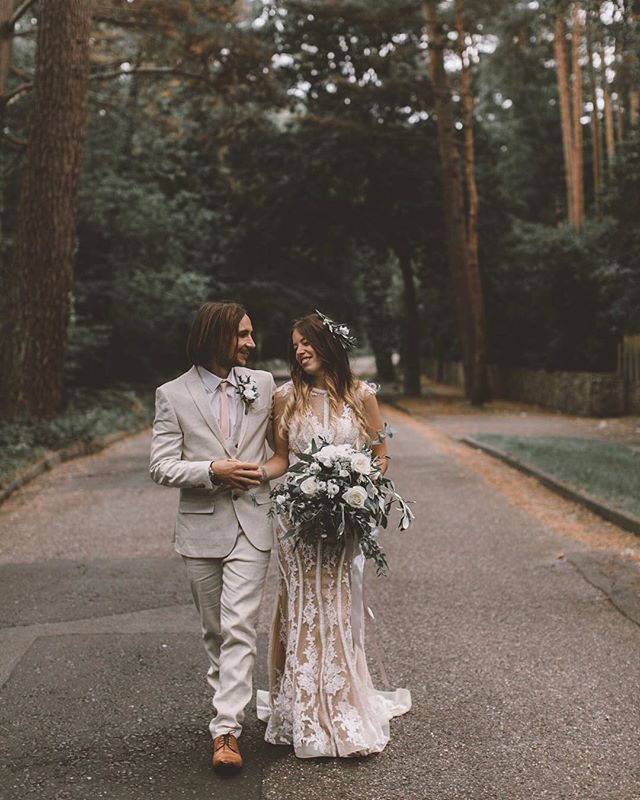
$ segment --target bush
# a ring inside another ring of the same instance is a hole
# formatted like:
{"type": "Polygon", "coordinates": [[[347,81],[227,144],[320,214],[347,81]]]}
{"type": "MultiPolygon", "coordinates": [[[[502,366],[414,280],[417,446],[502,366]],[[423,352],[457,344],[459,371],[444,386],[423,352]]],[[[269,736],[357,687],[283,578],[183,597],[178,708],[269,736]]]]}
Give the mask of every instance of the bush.
{"type": "Polygon", "coordinates": [[[129,389],[99,392],[75,391],[67,397],[64,408],[58,416],[50,420],[27,423],[0,423],[0,448],[4,454],[0,468],[0,487],[10,483],[17,471],[44,456],[46,451],[57,451],[77,442],[91,443],[113,432],[123,430],[134,430],[146,423],[150,424],[153,416],[153,396],[149,393],[140,395],[129,389]]]}

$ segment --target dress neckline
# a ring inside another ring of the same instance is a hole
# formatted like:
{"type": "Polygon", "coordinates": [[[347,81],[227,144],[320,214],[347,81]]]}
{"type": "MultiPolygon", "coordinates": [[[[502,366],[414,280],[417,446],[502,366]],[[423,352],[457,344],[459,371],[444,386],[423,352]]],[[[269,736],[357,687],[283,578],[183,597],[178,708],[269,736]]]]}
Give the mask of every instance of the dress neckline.
{"type": "Polygon", "coordinates": [[[327,390],[314,387],[312,387],[311,390],[311,394],[314,395],[318,395],[322,396],[327,394],[327,390]]]}

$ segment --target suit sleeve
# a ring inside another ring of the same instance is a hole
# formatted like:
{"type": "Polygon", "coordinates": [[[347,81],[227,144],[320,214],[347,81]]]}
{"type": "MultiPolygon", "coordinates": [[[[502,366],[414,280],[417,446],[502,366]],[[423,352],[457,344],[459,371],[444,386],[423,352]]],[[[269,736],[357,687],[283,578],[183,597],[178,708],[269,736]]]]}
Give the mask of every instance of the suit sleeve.
{"type": "Polygon", "coordinates": [[[161,485],[183,488],[211,488],[208,469],[211,461],[188,461],[183,459],[183,433],[172,405],[162,388],[158,388],[156,392],[155,415],[151,445],[150,464],[150,475],[155,482],[161,485]]]}

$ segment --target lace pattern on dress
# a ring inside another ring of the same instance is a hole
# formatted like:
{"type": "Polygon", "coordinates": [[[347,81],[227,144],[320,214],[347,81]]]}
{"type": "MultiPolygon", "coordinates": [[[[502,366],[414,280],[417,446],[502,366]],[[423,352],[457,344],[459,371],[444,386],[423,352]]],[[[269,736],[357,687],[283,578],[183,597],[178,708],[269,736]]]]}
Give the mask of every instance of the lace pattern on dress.
{"type": "MultiPolygon", "coordinates": [[[[279,569],[279,593],[271,638],[269,715],[265,739],[274,744],[292,744],[299,757],[363,755],[383,750],[389,738],[389,718],[406,710],[373,689],[364,654],[354,644],[352,625],[351,563],[358,550],[352,541],[340,546],[325,539],[314,543],[301,541],[296,545],[290,540],[280,540],[278,549],[279,569]]],[[[345,405],[340,414],[330,419],[327,397],[315,389],[310,412],[292,422],[289,432],[290,461],[321,435],[330,444],[358,444],[358,431],[351,409],[345,405]]],[[[284,396],[292,389],[289,382],[278,390],[284,396]]],[[[363,392],[372,393],[376,390],[363,382],[363,392]]]]}

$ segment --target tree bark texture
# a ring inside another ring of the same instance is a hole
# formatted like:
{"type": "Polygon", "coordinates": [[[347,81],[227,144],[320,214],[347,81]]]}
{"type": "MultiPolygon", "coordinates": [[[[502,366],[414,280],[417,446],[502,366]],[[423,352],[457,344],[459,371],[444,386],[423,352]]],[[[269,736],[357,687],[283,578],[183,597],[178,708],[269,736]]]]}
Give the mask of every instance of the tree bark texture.
{"type": "Polygon", "coordinates": [[[90,0],[41,0],[39,7],[36,64],[32,118],[18,208],[13,260],[4,281],[6,302],[0,347],[0,413],[7,418],[45,418],[55,414],[61,398],[63,367],[72,277],[72,261],[81,158],[86,118],[89,60],[90,0]]]}
{"type": "Polygon", "coordinates": [[[640,90],[636,89],[631,89],[629,93],[629,119],[631,127],[637,127],[640,114],[640,90]]]}
{"type": "Polygon", "coordinates": [[[616,129],[618,145],[622,147],[624,143],[624,118],[622,100],[621,94],[618,93],[616,101],[616,123],[617,121],[616,129]]]}
{"type": "Polygon", "coordinates": [[[588,16],[586,37],[588,56],[588,76],[592,108],[591,119],[591,135],[593,170],[594,200],[596,215],[600,219],[602,210],[601,194],[602,186],[602,150],[600,124],[598,113],[598,105],[597,86],[593,61],[592,30],[588,16]]]}
{"type": "Polygon", "coordinates": [[[403,247],[396,247],[395,251],[398,259],[403,282],[403,305],[404,315],[402,359],[403,375],[403,394],[419,396],[421,392],[420,334],[420,328],[414,271],[409,251],[403,247]]]}
{"type": "Polygon", "coordinates": [[[469,257],[462,173],[456,140],[453,109],[449,85],[444,65],[445,36],[438,17],[437,0],[424,0],[423,7],[429,38],[429,67],[437,118],[439,149],[442,171],[444,216],[449,268],[455,301],[465,378],[465,395],[477,406],[486,400],[486,364],[482,360],[482,352],[477,351],[477,334],[481,326],[478,315],[477,294],[473,291],[469,268],[469,257]]]}
{"type": "Polygon", "coordinates": [[[601,65],[602,83],[604,106],[605,139],[607,158],[607,166],[610,173],[615,157],[615,144],[613,114],[611,99],[606,71],[606,66],[604,58],[604,48],[601,48],[599,53],[601,65]]]}
{"type": "Polygon", "coordinates": [[[574,2],[572,8],[572,87],[573,113],[573,155],[574,195],[575,226],[580,231],[584,223],[584,179],[583,156],[583,136],[581,119],[583,108],[582,73],[580,62],[580,49],[582,37],[582,31],[580,17],[580,3],[574,2]]]}
{"type": "Polygon", "coordinates": [[[564,10],[561,6],[557,12],[554,35],[554,52],[556,64],[563,148],[567,205],[567,215],[571,224],[575,224],[576,217],[575,200],[575,190],[573,149],[572,116],[570,97],[569,72],[566,51],[566,31],[564,10]]]}
{"type": "Polygon", "coordinates": [[[479,203],[475,170],[474,116],[475,102],[471,84],[470,60],[466,47],[466,34],[462,12],[462,0],[455,0],[455,18],[462,65],[461,74],[461,93],[463,104],[463,116],[465,151],[465,167],[468,204],[467,225],[468,270],[474,326],[474,380],[479,383],[475,390],[476,394],[482,397],[481,402],[489,398],[489,388],[486,364],[487,358],[485,332],[485,312],[479,261],[479,242],[478,229],[479,203]]]}
{"type": "Polygon", "coordinates": [[[3,95],[6,91],[7,84],[10,66],[12,45],[13,31],[10,22],[13,12],[13,0],[0,0],[0,95],[3,95]]]}

